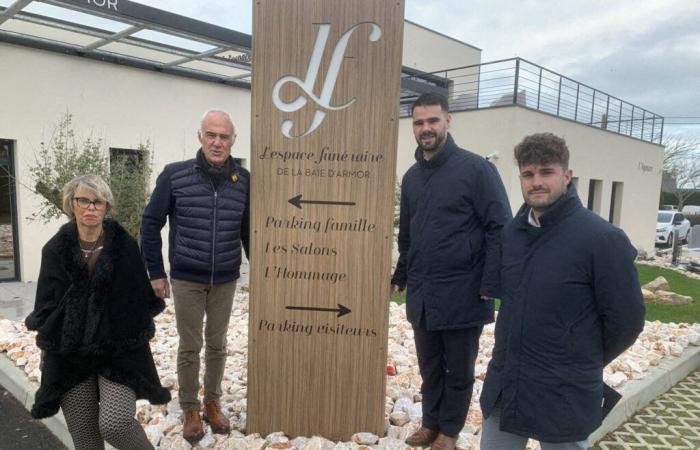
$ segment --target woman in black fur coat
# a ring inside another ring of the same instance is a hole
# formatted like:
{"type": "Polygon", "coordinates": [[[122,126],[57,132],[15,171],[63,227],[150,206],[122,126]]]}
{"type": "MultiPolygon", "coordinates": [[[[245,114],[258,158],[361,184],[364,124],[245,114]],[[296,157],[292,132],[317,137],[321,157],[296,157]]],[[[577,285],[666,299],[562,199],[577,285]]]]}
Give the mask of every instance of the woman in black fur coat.
{"type": "Polygon", "coordinates": [[[161,386],[149,345],[155,331],[153,317],[164,309],[164,301],[155,296],[147,277],[137,243],[117,222],[105,217],[114,202],[108,185],[98,176],[87,175],[74,178],[63,189],[63,209],[71,219],[48,242],[43,249],[34,310],[26,319],[27,328],[37,331],[37,345],[42,351],[42,377],[31,413],[34,418],[50,417],[62,409],[76,449],[104,449],[104,439],[118,449],[153,449],[143,429],[134,418],[136,399],[146,399],[155,404],[165,404],[171,399],[169,391],[161,386]]]}

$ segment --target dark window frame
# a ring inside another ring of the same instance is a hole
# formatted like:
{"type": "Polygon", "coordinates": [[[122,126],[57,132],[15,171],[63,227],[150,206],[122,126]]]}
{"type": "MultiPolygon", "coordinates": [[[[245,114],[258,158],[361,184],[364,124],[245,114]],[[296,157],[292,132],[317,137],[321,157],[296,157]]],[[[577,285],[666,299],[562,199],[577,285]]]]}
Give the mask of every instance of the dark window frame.
{"type": "Polygon", "coordinates": [[[142,169],[144,162],[144,154],[143,150],[126,148],[110,147],[109,152],[110,169],[111,171],[112,162],[114,158],[121,157],[126,157],[130,160],[131,164],[126,164],[130,171],[131,170],[141,167],[142,169]]]}
{"type": "Polygon", "coordinates": [[[0,278],[0,282],[17,281],[21,281],[21,264],[19,244],[19,224],[18,219],[17,196],[16,170],[15,157],[15,141],[8,139],[0,139],[0,145],[7,146],[8,154],[8,174],[11,180],[9,186],[11,222],[13,245],[13,254],[14,270],[15,274],[14,278],[0,278]]]}

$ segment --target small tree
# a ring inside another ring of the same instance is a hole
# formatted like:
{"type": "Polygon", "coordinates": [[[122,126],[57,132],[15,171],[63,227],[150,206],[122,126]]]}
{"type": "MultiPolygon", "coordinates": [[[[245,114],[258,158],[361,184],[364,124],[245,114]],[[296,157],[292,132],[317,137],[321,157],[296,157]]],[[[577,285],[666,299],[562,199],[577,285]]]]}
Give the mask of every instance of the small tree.
{"type": "Polygon", "coordinates": [[[117,155],[112,157],[110,161],[110,176],[109,181],[115,200],[115,209],[111,215],[123,225],[132,236],[138,237],[140,230],[142,215],[149,198],[150,187],[149,182],[152,171],[152,161],[150,147],[150,142],[139,144],[138,155],[117,155]]]}
{"type": "Polygon", "coordinates": [[[141,156],[135,159],[132,155],[117,155],[111,158],[103,140],[90,138],[82,140],[77,137],[73,129],[72,115],[67,113],[58,123],[51,138],[48,143],[41,142],[39,152],[33,165],[28,168],[35,193],[41,197],[41,207],[29,217],[33,220],[40,220],[45,223],[63,216],[61,194],[63,186],[76,176],[91,173],[103,177],[113,191],[115,203],[110,215],[119,222],[134,236],[138,236],[143,210],[149,196],[149,183],[152,167],[150,143],[140,144],[138,150],[141,156]]]}
{"type": "Polygon", "coordinates": [[[84,174],[96,174],[108,180],[108,160],[101,149],[103,141],[89,138],[83,141],[76,138],[72,124],[72,118],[71,114],[66,114],[58,123],[51,138],[48,143],[41,141],[40,150],[35,159],[35,164],[29,167],[30,176],[36,193],[42,197],[40,209],[31,214],[30,219],[46,222],[59,218],[63,215],[61,193],[63,186],[77,175],[84,174]]]}
{"type": "Polygon", "coordinates": [[[670,192],[675,196],[678,210],[681,210],[689,196],[698,189],[700,189],[700,140],[696,139],[688,139],[678,136],[672,136],[664,141],[665,148],[664,157],[664,170],[668,173],[675,179],[676,185],[674,189],[670,192]]]}

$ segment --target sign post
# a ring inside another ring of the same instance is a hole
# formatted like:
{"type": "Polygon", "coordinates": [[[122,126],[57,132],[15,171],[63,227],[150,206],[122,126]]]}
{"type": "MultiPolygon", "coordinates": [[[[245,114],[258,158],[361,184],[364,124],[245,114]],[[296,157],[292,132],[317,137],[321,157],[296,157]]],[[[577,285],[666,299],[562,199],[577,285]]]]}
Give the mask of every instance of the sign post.
{"type": "Polygon", "coordinates": [[[321,435],[330,439],[346,440],[358,430],[383,435],[386,374],[388,311],[393,231],[394,192],[403,28],[404,0],[255,0],[253,15],[252,145],[251,285],[249,342],[247,431],[263,435],[280,430],[291,436],[321,435]]]}

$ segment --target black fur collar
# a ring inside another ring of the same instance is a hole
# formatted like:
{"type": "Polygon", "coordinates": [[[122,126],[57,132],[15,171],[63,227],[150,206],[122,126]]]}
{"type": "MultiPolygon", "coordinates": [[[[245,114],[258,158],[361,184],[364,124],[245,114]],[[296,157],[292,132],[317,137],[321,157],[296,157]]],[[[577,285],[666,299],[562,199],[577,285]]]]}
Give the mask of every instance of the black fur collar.
{"type": "Polygon", "coordinates": [[[116,221],[106,218],[103,224],[104,234],[104,245],[96,264],[93,274],[89,275],[86,263],[81,253],[76,222],[71,222],[62,226],[57,235],[58,250],[70,282],[67,295],[63,325],[63,335],[60,347],[67,351],[84,351],[93,344],[104,308],[104,299],[108,297],[107,293],[112,289],[111,282],[113,275],[115,258],[127,233],[116,221]]]}

